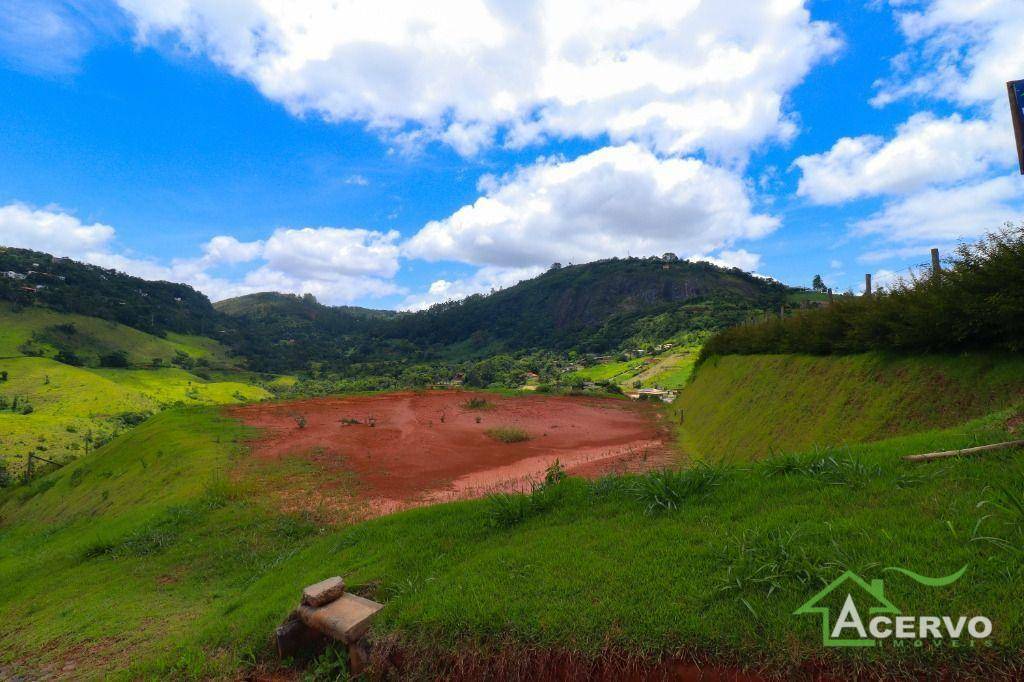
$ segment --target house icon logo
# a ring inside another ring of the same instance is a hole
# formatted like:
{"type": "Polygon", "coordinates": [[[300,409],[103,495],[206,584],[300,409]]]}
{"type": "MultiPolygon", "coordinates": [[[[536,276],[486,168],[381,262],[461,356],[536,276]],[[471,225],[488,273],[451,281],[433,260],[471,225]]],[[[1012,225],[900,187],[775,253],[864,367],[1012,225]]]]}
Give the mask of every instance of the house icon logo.
{"type": "MultiPolygon", "coordinates": [[[[992,631],[992,622],[984,616],[926,616],[904,615],[901,609],[886,597],[883,579],[867,581],[852,571],[847,570],[797,609],[793,615],[818,615],[821,619],[823,645],[829,647],[874,647],[883,641],[891,639],[902,645],[902,640],[928,640],[943,645],[949,642],[959,643],[963,639],[969,639],[972,645],[988,638],[992,631]]],[[[922,585],[932,588],[942,588],[953,584],[967,572],[968,565],[949,575],[936,578],[928,577],[900,567],[890,567],[883,570],[901,574],[922,585]]]]}
{"type": "Polygon", "coordinates": [[[821,614],[823,645],[833,647],[876,647],[876,640],[869,638],[835,638],[831,636],[834,631],[831,615],[831,607],[822,605],[832,593],[846,585],[847,595],[838,618],[836,620],[837,626],[849,618],[851,610],[858,613],[854,593],[858,592],[870,603],[869,610],[870,615],[886,614],[897,615],[902,611],[885,597],[883,580],[879,579],[873,580],[869,583],[851,571],[847,570],[795,611],[794,615],[821,614]]]}

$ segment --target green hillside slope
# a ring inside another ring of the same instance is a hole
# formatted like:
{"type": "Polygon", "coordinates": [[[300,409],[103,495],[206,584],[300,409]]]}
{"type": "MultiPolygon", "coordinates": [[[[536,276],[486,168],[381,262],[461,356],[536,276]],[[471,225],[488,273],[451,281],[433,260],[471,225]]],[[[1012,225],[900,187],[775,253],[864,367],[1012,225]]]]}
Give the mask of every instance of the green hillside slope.
{"type": "Polygon", "coordinates": [[[206,297],[188,285],[168,282],[149,281],[120,272],[40,252],[0,246],[0,301],[8,301],[23,306],[41,306],[65,313],[77,313],[118,322],[147,332],[161,334],[167,331],[206,335],[212,335],[220,331],[220,318],[206,297]]]}
{"type": "Polygon", "coordinates": [[[821,357],[794,355],[735,355],[709,358],[699,367],[694,378],[672,406],[684,450],[692,455],[716,459],[740,460],[765,456],[772,452],[786,452],[863,442],[958,424],[1019,402],[1024,396],[1024,357],[992,354],[904,357],[873,354],[821,357]]]}
{"type": "Polygon", "coordinates": [[[9,470],[16,473],[24,467],[29,452],[58,462],[85,454],[96,443],[103,443],[113,434],[132,426],[139,418],[172,405],[228,404],[266,399],[270,394],[262,388],[237,381],[208,381],[178,368],[165,368],[154,370],[128,369],[93,369],[69,366],[47,358],[23,357],[0,359],[0,372],[7,372],[7,381],[0,381],[0,405],[5,404],[7,409],[0,409],[0,461],[6,462],[9,470]],[[31,412],[24,414],[24,405],[31,406],[31,412]]]}
{"type": "Polygon", "coordinates": [[[52,357],[62,350],[74,352],[86,366],[98,366],[102,356],[118,351],[124,352],[130,365],[151,365],[157,358],[164,364],[170,364],[178,352],[184,353],[194,359],[201,358],[213,366],[229,366],[237,363],[220,344],[209,338],[170,332],[161,338],[115,322],[73,313],[64,313],[37,306],[19,307],[0,301],[0,357],[12,357],[30,354],[52,357]]]}
{"type": "Polygon", "coordinates": [[[525,680],[538,676],[550,654],[582,666],[603,661],[613,667],[667,657],[713,665],[762,666],[781,678],[791,678],[810,665],[849,679],[859,674],[940,677],[952,665],[982,678],[1023,672],[1024,628],[1018,600],[1024,577],[1018,560],[1024,541],[1012,508],[996,506],[995,479],[1017,494],[1024,489],[1024,465],[1019,451],[926,467],[903,464],[894,454],[905,449],[962,445],[981,432],[993,439],[1005,438],[1006,412],[959,428],[857,448],[830,465],[818,455],[736,468],[722,467],[687,473],[677,487],[683,501],[674,510],[655,505],[655,476],[610,477],[593,483],[572,479],[549,488],[523,516],[507,517],[493,501],[463,502],[424,508],[354,525],[331,526],[274,511],[259,480],[236,474],[247,432],[207,408],[166,411],[98,451],[28,486],[0,492],[0,621],[18,625],[0,629],[0,671],[69,674],[85,678],[237,679],[272,674],[277,667],[269,636],[294,605],[301,587],[331,574],[342,574],[351,590],[386,603],[372,635],[400,648],[406,668],[420,668],[433,677],[474,677],[475,665],[497,665],[525,680]],[[869,579],[885,577],[888,594],[910,613],[983,614],[994,621],[992,647],[821,648],[821,622],[792,611],[847,568],[869,579]],[[946,575],[967,564],[970,572],[954,587],[939,590],[883,574],[881,566],[902,565],[930,576],[946,575]]]}

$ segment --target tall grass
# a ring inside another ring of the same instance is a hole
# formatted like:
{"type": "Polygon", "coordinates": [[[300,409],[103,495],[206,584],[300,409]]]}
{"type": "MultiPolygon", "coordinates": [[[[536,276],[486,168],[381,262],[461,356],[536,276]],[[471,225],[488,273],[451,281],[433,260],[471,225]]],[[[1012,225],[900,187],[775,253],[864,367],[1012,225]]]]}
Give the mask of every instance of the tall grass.
{"type": "Polygon", "coordinates": [[[505,443],[514,443],[526,441],[531,438],[528,432],[519,427],[509,426],[498,426],[486,430],[485,433],[494,440],[505,443]]]}
{"type": "Polygon", "coordinates": [[[644,504],[648,513],[666,512],[678,509],[688,500],[708,493],[721,482],[727,469],[722,465],[699,464],[692,468],[678,470],[668,469],[652,472],[635,478],[631,487],[631,494],[644,504]]]}
{"type": "Polygon", "coordinates": [[[872,351],[923,352],[945,352],[967,350],[1001,350],[1018,351],[1024,348],[1024,224],[1007,226],[975,243],[960,245],[946,270],[936,277],[911,277],[871,296],[840,296],[829,307],[799,312],[791,317],[730,328],[711,338],[702,349],[698,363],[714,355],[781,353],[834,354],[872,351]]]}

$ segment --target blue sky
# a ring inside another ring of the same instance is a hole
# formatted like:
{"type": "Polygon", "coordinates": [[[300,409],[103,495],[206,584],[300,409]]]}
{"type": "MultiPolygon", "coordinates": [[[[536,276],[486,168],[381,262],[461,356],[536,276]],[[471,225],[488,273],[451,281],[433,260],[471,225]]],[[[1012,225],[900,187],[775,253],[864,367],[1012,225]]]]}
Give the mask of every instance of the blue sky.
{"type": "Polygon", "coordinates": [[[1004,81],[1024,77],[1024,14],[1020,0],[885,2],[661,3],[547,2],[450,2],[425,12],[414,3],[389,0],[351,9],[323,2],[177,0],[78,1],[0,0],[0,108],[0,244],[37,248],[149,277],[187,281],[216,299],[257,290],[309,291],[328,303],[410,308],[515,283],[551,263],[669,252],[736,265],[793,284],[806,284],[819,272],[835,289],[857,288],[867,271],[883,282],[926,260],[931,245],[946,250],[1024,214],[1024,180],[1017,175],[1004,81]]]}

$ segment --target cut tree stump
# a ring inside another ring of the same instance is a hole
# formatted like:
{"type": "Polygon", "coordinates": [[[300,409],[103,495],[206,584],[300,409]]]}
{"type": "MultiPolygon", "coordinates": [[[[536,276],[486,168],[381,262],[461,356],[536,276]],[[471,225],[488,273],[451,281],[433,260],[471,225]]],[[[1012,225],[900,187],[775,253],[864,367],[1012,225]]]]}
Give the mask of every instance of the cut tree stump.
{"type": "Polygon", "coordinates": [[[915,455],[904,456],[903,459],[909,462],[922,462],[962,456],[970,456],[1003,449],[1018,448],[1024,447],[1024,439],[1006,442],[955,450],[937,452],[915,455]]]}
{"type": "Polygon", "coordinates": [[[305,588],[302,593],[302,604],[313,607],[319,607],[332,602],[340,598],[345,593],[345,584],[341,577],[335,576],[316,583],[305,588]]]}

